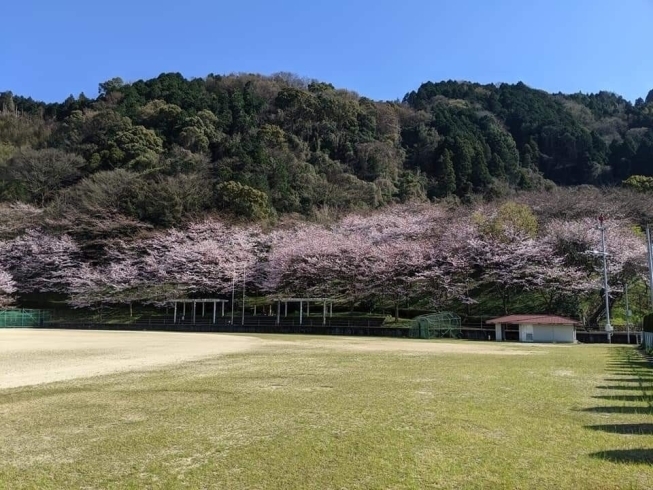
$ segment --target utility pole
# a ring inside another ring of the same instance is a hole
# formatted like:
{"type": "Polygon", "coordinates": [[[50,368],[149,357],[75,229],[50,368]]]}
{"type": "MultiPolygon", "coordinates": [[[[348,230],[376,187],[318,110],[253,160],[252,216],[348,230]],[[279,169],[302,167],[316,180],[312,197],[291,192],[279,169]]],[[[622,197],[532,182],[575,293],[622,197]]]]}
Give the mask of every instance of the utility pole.
{"type": "Polygon", "coordinates": [[[241,325],[244,325],[245,313],[245,284],[246,276],[245,267],[243,270],[243,280],[242,301],[242,308],[241,325]]]}
{"type": "Polygon", "coordinates": [[[625,302],[626,310],[626,317],[627,339],[627,343],[630,344],[630,321],[631,313],[629,308],[628,287],[627,281],[624,285],[625,302]]]}
{"type": "Polygon", "coordinates": [[[602,250],[601,254],[603,259],[604,285],[604,290],[606,314],[606,322],[605,329],[608,334],[608,339],[611,340],[611,333],[613,330],[610,320],[609,288],[608,280],[607,257],[605,234],[604,218],[601,214],[599,217],[599,226],[598,228],[601,232],[601,236],[602,250]]]}
{"type": "Polygon", "coordinates": [[[653,244],[651,240],[651,234],[650,225],[647,224],[646,230],[647,242],[648,255],[649,277],[649,290],[650,294],[651,306],[653,309],[653,244]]]}
{"type": "Polygon", "coordinates": [[[234,317],[234,312],[235,292],[235,272],[232,276],[232,291],[231,312],[231,324],[233,327],[234,317]]]}

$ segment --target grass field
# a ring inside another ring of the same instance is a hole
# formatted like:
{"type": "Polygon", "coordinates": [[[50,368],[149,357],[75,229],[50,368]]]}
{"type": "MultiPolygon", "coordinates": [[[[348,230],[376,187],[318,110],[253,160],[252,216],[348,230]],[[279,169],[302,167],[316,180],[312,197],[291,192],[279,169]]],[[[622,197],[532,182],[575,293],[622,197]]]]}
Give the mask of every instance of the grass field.
{"type": "Polygon", "coordinates": [[[649,395],[653,390],[653,372],[633,349],[614,346],[527,346],[514,344],[277,336],[248,337],[220,335],[96,332],[0,331],[0,387],[0,410],[0,488],[214,488],[231,489],[506,488],[569,489],[653,488],[653,421],[649,395]],[[39,371],[61,381],[37,386],[39,371]],[[192,350],[192,357],[172,354],[192,350]],[[142,361],[155,355],[157,363],[142,361]]]}

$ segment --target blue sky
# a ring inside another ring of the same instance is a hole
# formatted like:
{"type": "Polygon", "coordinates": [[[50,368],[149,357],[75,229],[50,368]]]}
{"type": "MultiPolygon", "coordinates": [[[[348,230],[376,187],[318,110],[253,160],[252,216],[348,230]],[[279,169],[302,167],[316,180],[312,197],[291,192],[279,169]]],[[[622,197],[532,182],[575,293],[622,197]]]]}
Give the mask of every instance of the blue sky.
{"type": "Polygon", "coordinates": [[[557,92],[612,90],[632,100],[653,89],[653,0],[331,0],[327,2],[290,0],[182,0],[116,0],[109,2],[70,0],[7,0],[2,9],[2,28],[0,32],[0,89],[48,101],[56,101],[81,92],[95,97],[99,83],[116,76],[133,81],[173,70],[192,78],[210,73],[253,72],[268,74],[282,70],[326,81],[376,99],[397,99],[426,80],[463,79],[485,83],[523,81],[531,86],[557,92]]]}

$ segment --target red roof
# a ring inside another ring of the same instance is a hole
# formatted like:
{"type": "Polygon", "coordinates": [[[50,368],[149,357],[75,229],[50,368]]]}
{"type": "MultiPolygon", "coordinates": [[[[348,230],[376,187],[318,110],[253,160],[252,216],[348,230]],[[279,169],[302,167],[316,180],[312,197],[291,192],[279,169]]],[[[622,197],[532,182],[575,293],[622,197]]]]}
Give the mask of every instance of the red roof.
{"type": "Polygon", "coordinates": [[[520,324],[543,325],[574,325],[580,322],[575,320],[558,316],[550,315],[509,315],[486,321],[490,324],[520,324]]]}

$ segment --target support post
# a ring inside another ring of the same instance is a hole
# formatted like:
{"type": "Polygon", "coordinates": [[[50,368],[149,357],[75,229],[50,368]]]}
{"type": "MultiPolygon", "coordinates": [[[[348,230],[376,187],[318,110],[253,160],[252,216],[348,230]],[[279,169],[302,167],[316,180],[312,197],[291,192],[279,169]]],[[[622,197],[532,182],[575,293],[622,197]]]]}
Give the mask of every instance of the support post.
{"type": "Polygon", "coordinates": [[[332,318],[333,314],[333,301],[331,301],[330,304],[330,308],[329,317],[332,318]]]}
{"type": "Polygon", "coordinates": [[[204,300],[202,303],[202,317],[206,316],[205,315],[205,304],[206,304],[204,300]]]}
{"type": "Polygon", "coordinates": [[[192,319],[194,325],[196,322],[196,303],[194,300],[193,304],[193,308],[192,319]]]}
{"type": "Polygon", "coordinates": [[[283,303],[285,304],[285,308],[284,317],[287,317],[288,315],[288,302],[286,301],[283,303]]]}
{"type": "Polygon", "coordinates": [[[185,320],[186,307],[186,303],[184,300],[183,304],[182,319],[184,322],[185,320]]]}
{"type": "Polygon", "coordinates": [[[225,303],[223,300],[221,303],[221,316],[224,317],[225,315],[225,303]]]}
{"type": "Polygon", "coordinates": [[[303,321],[303,303],[304,302],[300,301],[300,309],[299,324],[302,325],[303,321]]]}
{"type": "Polygon", "coordinates": [[[326,323],[326,301],[327,300],[323,301],[323,325],[327,324],[326,323]]]}
{"type": "Polygon", "coordinates": [[[307,301],[307,309],[306,314],[308,318],[310,315],[310,303],[311,302],[307,301]]]}
{"type": "Polygon", "coordinates": [[[213,305],[213,324],[217,323],[216,322],[217,304],[214,300],[213,305]]]}
{"type": "Polygon", "coordinates": [[[256,316],[257,306],[255,303],[253,311],[254,316],[256,316]]]}
{"type": "Polygon", "coordinates": [[[173,321],[176,325],[177,321],[177,303],[175,300],[174,304],[174,308],[173,321]]]}
{"type": "Polygon", "coordinates": [[[502,335],[502,324],[497,324],[496,323],[495,328],[496,341],[501,341],[503,340],[502,335]]]}
{"type": "Polygon", "coordinates": [[[277,310],[276,325],[279,325],[280,323],[280,300],[277,300],[277,310]]]}

